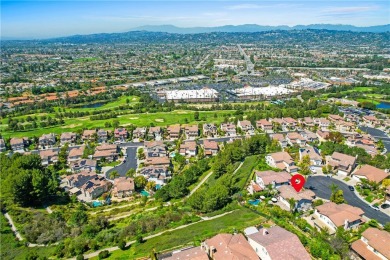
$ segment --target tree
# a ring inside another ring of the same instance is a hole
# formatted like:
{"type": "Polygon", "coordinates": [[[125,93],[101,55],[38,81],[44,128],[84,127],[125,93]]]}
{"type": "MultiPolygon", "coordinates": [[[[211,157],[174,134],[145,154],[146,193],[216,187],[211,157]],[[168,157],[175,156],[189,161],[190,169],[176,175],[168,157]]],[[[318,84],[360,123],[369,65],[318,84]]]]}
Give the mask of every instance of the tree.
{"type": "Polygon", "coordinates": [[[382,151],[380,152],[384,151],[384,149],[385,147],[383,142],[380,138],[379,140],[376,144],[377,147],[379,151],[382,151]]]}
{"type": "Polygon", "coordinates": [[[343,195],[343,191],[340,189],[333,192],[332,193],[330,198],[330,202],[331,201],[337,204],[341,204],[345,202],[344,196],[343,195]]]}
{"type": "Polygon", "coordinates": [[[194,120],[198,121],[199,119],[199,113],[197,110],[194,114],[194,120]]]}
{"type": "Polygon", "coordinates": [[[141,175],[136,177],[135,176],[134,181],[136,189],[140,190],[144,188],[147,184],[148,182],[144,176],[141,175]]]}
{"type": "Polygon", "coordinates": [[[110,179],[114,179],[120,176],[118,172],[114,170],[115,171],[110,172],[109,175],[110,179]]]}
{"type": "Polygon", "coordinates": [[[136,238],[136,242],[140,244],[144,242],[142,235],[137,235],[136,238]]]}
{"type": "Polygon", "coordinates": [[[126,242],[124,240],[120,240],[118,244],[118,246],[121,250],[125,250],[126,248],[126,242]]]}
{"type": "Polygon", "coordinates": [[[287,201],[289,202],[290,210],[292,213],[295,211],[296,207],[296,202],[294,198],[291,198],[287,201]]]}
{"type": "Polygon", "coordinates": [[[339,132],[330,132],[328,136],[327,135],[326,139],[334,143],[338,143],[338,144],[342,143],[344,139],[343,135],[339,132]]]}
{"type": "Polygon", "coordinates": [[[304,155],[299,165],[300,169],[300,173],[304,175],[309,175],[311,173],[310,168],[310,159],[309,155],[304,155]]]}
{"type": "Polygon", "coordinates": [[[130,170],[126,173],[126,177],[133,178],[134,178],[136,171],[134,168],[133,168],[129,169],[130,170]]]}
{"type": "Polygon", "coordinates": [[[387,222],[384,226],[384,230],[387,230],[385,231],[390,232],[390,222],[387,222]]]}
{"type": "Polygon", "coordinates": [[[100,252],[99,251],[98,258],[99,260],[103,259],[108,258],[110,254],[108,250],[104,250],[100,252]]]}
{"type": "Polygon", "coordinates": [[[148,181],[145,187],[146,189],[150,191],[154,191],[156,186],[156,183],[154,181],[150,181],[149,183],[148,181]]]}

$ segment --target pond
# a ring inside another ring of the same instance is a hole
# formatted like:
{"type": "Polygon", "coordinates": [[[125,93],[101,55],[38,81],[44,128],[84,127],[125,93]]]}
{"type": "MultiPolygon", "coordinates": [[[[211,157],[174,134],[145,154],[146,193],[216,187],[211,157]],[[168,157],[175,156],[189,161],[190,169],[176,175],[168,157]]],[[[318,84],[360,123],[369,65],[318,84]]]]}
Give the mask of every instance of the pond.
{"type": "Polygon", "coordinates": [[[390,109],[390,103],[382,102],[376,106],[376,108],[383,109],[390,109]]]}
{"type": "Polygon", "coordinates": [[[98,108],[106,104],[104,103],[106,102],[99,102],[95,103],[89,104],[82,106],[82,108],[98,108]]]}

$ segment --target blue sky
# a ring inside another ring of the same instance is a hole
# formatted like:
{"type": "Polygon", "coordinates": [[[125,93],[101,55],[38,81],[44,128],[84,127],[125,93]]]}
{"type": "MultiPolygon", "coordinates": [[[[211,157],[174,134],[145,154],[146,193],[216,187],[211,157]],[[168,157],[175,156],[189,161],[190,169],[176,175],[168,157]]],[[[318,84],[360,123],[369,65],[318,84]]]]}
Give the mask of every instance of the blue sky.
{"type": "Polygon", "coordinates": [[[80,34],[86,34],[104,32],[123,32],[142,25],[160,25],[171,24],[181,27],[212,26],[249,24],[272,25],[289,25],[322,23],[339,24],[350,24],[358,26],[366,26],[386,24],[390,23],[390,1],[330,0],[326,1],[318,0],[294,1],[290,0],[278,1],[163,1],[36,1],[7,1],[1,0],[1,36],[16,38],[42,38],[80,34]]]}

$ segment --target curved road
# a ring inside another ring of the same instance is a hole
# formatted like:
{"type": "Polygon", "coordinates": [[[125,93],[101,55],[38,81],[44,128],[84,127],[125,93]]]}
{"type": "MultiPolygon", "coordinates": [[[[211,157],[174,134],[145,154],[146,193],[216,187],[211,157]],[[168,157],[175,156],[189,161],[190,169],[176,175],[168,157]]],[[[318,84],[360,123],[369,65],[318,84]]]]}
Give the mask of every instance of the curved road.
{"type": "Polygon", "coordinates": [[[358,127],[363,131],[366,132],[372,136],[377,139],[381,139],[382,140],[385,147],[388,152],[390,152],[390,137],[384,132],[378,129],[370,127],[362,126],[358,127]]]}
{"type": "Polygon", "coordinates": [[[118,172],[118,173],[121,177],[125,177],[129,169],[134,168],[132,169],[137,169],[137,157],[136,159],[137,153],[137,146],[130,146],[132,147],[127,147],[126,152],[126,162],[119,165],[111,169],[106,172],[106,177],[108,180],[110,176],[110,172],[114,171],[114,170],[118,172]]]}
{"type": "Polygon", "coordinates": [[[333,178],[329,178],[324,176],[312,176],[307,179],[305,184],[305,188],[312,186],[316,187],[313,191],[318,197],[330,200],[331,191],[330,186],[332,183],[338,186],[344,193],[344,197],[348,204],[353,206],[358,207],[364,211],[364,215],[369,218],[379,220],[377,221],[383,225],[390,221],[390,217],[384,213],[380,211],[375,210],[369,206],[366,202],[362,201],[354,192],[349,190],[348,185],[343,182],[333,178]]]}

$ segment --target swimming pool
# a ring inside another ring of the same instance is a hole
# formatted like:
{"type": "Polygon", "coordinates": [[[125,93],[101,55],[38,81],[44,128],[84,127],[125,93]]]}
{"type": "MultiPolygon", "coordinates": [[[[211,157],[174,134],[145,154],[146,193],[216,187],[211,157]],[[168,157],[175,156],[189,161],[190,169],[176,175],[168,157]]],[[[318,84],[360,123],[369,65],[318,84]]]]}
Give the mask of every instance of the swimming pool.
{"type": "Polygon", "coordinates": [[[103,205],[102,202],[98,201],[93,201],[92,204],[93,207],[98,207],[103,205]]]}
{"type": "Polygon", "coordinates": [[[147,191],[143,190],[139,193],[143,196],[147,196],[145,197],[149,196],[149,193],[147,191]]]}
{"type": "Polygon", "coordinates": [[[261,201],[260,199],[255,199],[257,200],[248,200],[248,203],[254,206],[258,206],[261,201]]]}
{"type": "Polygon", "coordinates": [[[162,186],[160,184],[156,184],[155,189],[157,190],[161,189],[162,186]]]}

